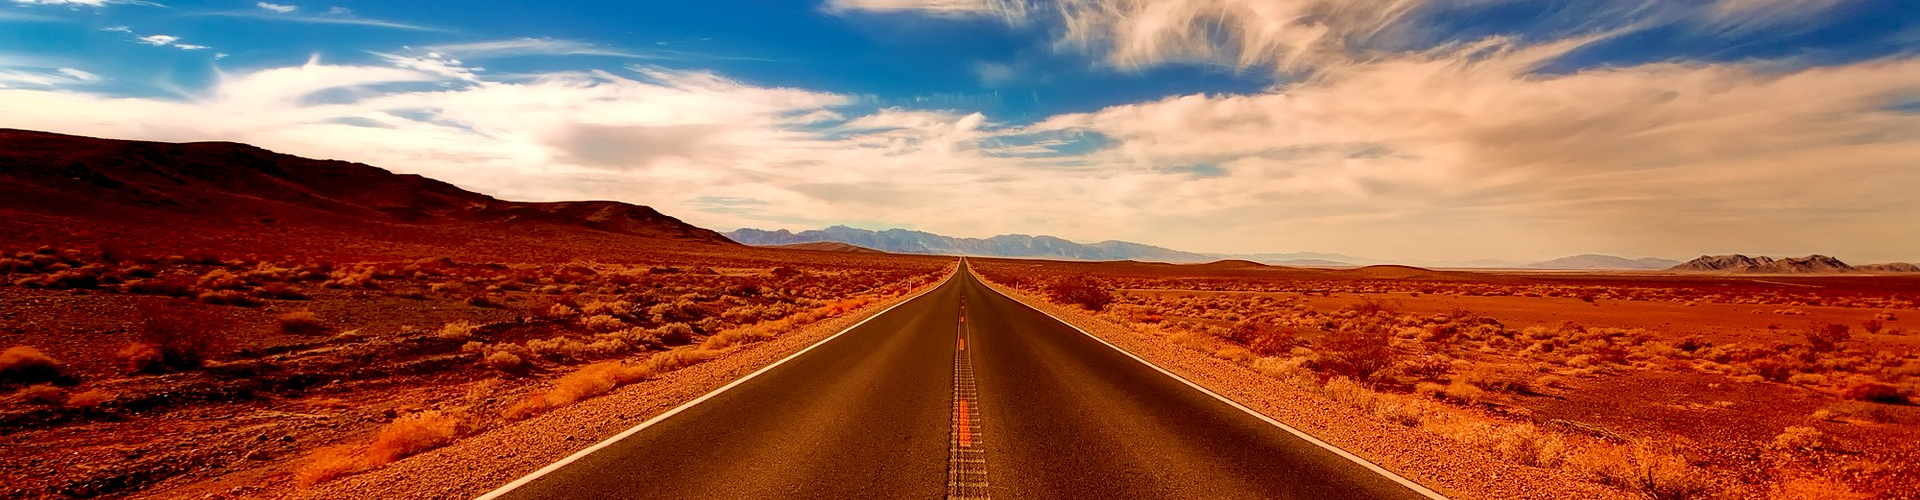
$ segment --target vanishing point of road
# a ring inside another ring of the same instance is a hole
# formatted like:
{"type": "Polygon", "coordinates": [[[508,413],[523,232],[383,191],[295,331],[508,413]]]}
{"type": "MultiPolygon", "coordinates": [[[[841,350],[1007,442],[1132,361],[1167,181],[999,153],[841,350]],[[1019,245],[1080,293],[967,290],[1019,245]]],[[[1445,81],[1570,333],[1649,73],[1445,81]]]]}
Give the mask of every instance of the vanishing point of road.
{"type": "Polygon", "coordinates": [[[483,497],[510,499],[935,499],[940,498],[1097,499],[1412,499],[1438,496],[1318,444],[1172,376],[982,284],[963,263],[959,272],[942,284],[766,370],[584,453],[526,477],[483,497]]]}

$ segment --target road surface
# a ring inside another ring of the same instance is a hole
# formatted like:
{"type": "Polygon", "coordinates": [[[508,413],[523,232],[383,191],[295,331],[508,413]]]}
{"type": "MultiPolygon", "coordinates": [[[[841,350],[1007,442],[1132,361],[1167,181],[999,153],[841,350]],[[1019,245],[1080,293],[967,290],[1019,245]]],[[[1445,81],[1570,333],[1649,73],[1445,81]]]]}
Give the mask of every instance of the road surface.
{"type": "Polygon", "coordinates": [[[1426,497],[1399,482],[1214,397],[989,288],[964,269],[942,285],[740,383],[594,451],[491,493],[505,499],[672,499],[723,498],[883,499],[948,498],[1054,499],[1086,498],[1409,499],[1426,497]]]}

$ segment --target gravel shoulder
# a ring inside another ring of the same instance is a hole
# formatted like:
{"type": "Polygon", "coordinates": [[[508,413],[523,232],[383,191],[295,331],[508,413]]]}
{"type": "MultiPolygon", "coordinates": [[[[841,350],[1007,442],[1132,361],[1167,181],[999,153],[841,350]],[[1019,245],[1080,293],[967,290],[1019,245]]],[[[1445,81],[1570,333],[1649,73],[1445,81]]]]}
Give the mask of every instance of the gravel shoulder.
{"type": "Polygon", "coordinates": [[[1578,480],[1560,471],[1510,464],[1488,453],[1439,436],[1376,419],[1355,408],[1292,387],[1240,365],[1178,346],[1163,339],[1092,316],[1079,307],[1058,305],[983,279],[990,287],[1079,328],[1190,381],[1454,499],[1586,499],[1633,498],[1617,490],[1578,480]]]}

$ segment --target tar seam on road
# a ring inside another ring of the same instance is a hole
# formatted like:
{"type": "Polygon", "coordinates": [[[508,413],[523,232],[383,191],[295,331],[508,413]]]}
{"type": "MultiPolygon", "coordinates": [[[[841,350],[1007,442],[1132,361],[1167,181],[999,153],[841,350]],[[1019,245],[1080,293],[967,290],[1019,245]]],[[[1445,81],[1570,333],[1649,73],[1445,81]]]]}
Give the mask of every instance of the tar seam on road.
{"type": "Polygon", "coordinates": [[[967,333],[970,329],[965,321],[965,304],[963,295],[960,308],[954,366],[954,386],[953,431],[950,446],[949,478],[946,498],[950,500],[984,500],[989,498],[985,454],[982,444],[981,426],[976,415],[980,415],[970,353],[966,346],[967,333]]]}
{"type": "MultiPolygon", "coordinates": [[[[1268,416],[1197,384],[1086,331],[1077,326],[1063,320],[1047,311],[1033,307],[992,287],[987,287],[995,292],[1007,297],[1015,302],[1041,313],[1163,374],[1259,419],[1286,431],[1303,440],[1316,445],[1393,481],[1427,498],[1437,500],[1449,500],[1445,496],[1360,457],[1268,416]]],[[[971,269],[965,270],[971,274],[971,269]]]]}
{"type": "Polygon", "coordinates": [[[913,296],[909,297],[801,350],[697,398],[647,420],[629,429],[480,496],[474,500],[495,500],[514,490],[640,431],[737,386],[829,342],[902,305],[913,301],[945,285],[961,272],[962,265],[956,265],[955,270],[941,281],[913,296]]]}

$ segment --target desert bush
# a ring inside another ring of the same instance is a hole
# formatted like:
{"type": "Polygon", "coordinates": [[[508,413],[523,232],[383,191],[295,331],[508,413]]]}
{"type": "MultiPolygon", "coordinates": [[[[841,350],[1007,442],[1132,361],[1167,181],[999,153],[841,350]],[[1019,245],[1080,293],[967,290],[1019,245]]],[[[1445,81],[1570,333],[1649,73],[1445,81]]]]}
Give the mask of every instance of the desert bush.
{"type": "Polygon", "coordinates": [[[66,399],[64,391],[51,384],[35,384],[21,390],[18,394],[25,402],[49,405],[59,404],[66,399]]]}
{"type": "Polygon", "coordinates": [[[494,369],[504,371],[513,371],[524,367],[525,363],[522,358],[510,352],[503,351],[496,351],[487,355],[483,359],[483,363],[487,366],[494,369]]]}
{"type": "MultiPolygon", "coordinates": [[[[168,301],[162,304],[147,303],[140,307],[140,313],[143,318],[140,328],[140,342],[158,353],[157,362],[143,367],[147,371],[163,368],[186,370],[200,367],[222,347],[222,340],[216,322],[202,312],[189,306],[168,301]]],[[[150,354],[123,350],[122,354],[150,354]]]]}
{"type": "Polygon", "coordinates": [[[574,339],[562,336],[558,336],[548,339],[534,339],[526,342],[526,348],[537,356],[560,359],[572,359],[578,357],[586,348],[586,344],[574,339]]]}
{"type": "Polygon", "coordinates": [[[1349,329],[1334,333],[1318,347],[1322,355],[1316,364],[1316,369],[1360,381],[1371,381],[1375,374],[1393,365],[1402,355],[1390,345],[1391,337],[1383,331],[1349,329]]]}
{"type": "Polygon", "coordinates": [[[113,398],[114,395],[102,389],[97,388],[74,394],[67,399],[65,406],[72,409],[89,410],[98,407],[113,398]]]}
{"type": "Polygon", "coordinates": [[[570,318],[578,314],[577,310],[564,304],[555,303],[546,310],[547,316],[558,319],[570,318]]]}
{"type": "Polygon", "coordinates": [[[297,291],[290,284],[283,282],[270,282],[260,287],[255,293],[259,296],[265,298],[281,300],[309,300],[310,297],[297,291]]]}
{"type": "Polygon", "coordinates": [[[582,317],[579,321],[583,327],[593,331],[606,332],[620,330],[626,327],[626,324],[618,318],[607,314],[598,314],[596,315],[582,317]]]}
{"type": "Polygon", "coordinates": [[[33,347],[21,345],[9,348],[0,353],[0,382],[29,384],[50,382],[60,379],[62,375],[62,364],[33,347]]]}
{"type": "Polygon", "coordinates": [[[1689,464],[1678,450],[1662,450],[1647,446],[1628,447],[1600,444],[1573,454],[1567,461],[1568,469],[1592,481],[1625,489],[1653,500],[1686,500],[1710,497],[1714,490],[1705,473],[1689,464]]]}
{"type": "Polygon", "coordinates": [[[1101,311],[1115,300],[1109,290],[1098,281],[1087,275],[1078,275],[1066,278],[1051,285],[1047,291],[1050,299],[1057,303],[1076,305],[1092,311],[1101,311]]]}
{"type": "Polygon", "coordinates": [[[1256,354],[1263,356],[1271,356],[1284,353],[1297,345],[1297,332],[1293,327],[1275,324],[1275,317],[1268,315],[1261,315],[1239,321],[1228,331],[1227,340],[1245,345],[1256,354]]]}
{"type": "Polygon", "coordinates": [[[139,373],[158,373],[165,372],[164,355],[157,345],[144,342],[134,342],[127,345],[117,352],[116,356],[130,372],[139,373]]]}
{"type": "Polygon", "coordinates": [[[243,307],[250,307],[260,305],[260,302],[238,291],[232,290],[212,290],[200,293],[197,298],[202,302],[217,305],[225,305],[243,307]]]}
{"type": "Polygon", "coordinates": [[[479,328],[478,325],[468,321],[460,320],[444,324],[441,328],[436,331],[435,335],[440,338],[457,340],[471,338],[479,328]]]}
{"type": "Polygon", "coordinates": [[[1851,400],[1867,401],[1890,404],[1910,404],[1910,398],[1904,394],[1896,387],[1889,384],[1874,382],[1862,382],[1848,387],[1843,393],[1844,397],[1851,400]]]}
{"type": "Polygon", "coordinates": [[[126,292],[144,295],[160,295],[176,297],[190,297],[197,296],[200,291],[195,288],[192,277],[180,275],[168,275],[133,282],[126,285],[126,292]]]}
{"type": "Polygon", "coordinates": [[[1829,352],[1837,350],[1840,345],[1851,338],[1850,328],[1843,324],[1828,323],[1821,325],[1816,325],[1803,335],[1812,349],[1817,352],[1829,352]]]}
{"type": "Polygon", "coordinates": [[[1772,440],[1772,448],[1790,451],[1810,450],[1819,448],[1822,444],[1824,433],[1812,427],[1802,426],[1795,426],[1786,428],[1772,440]]]}
{"type": "Polygon", "coordinates": [[[351,474],[365,468],[363,455],[351,446],[339,445],[322,448],[310,454],[294,475],[296,487],[308,488],[324,482],[351,474]]]}
{"type": "Polygon", "coordinates": [[[458,434],[459,420],[436,411],[426,411],[398,418],[380,430],[367,451],[365,464],[379,466],[450,443],[458,434]]]}
{"type": "Polygon", "coordinates": [[[584,367],[561,378],[547,391],[530,396],[504,410],[503,416],[511,420],[519,420],[579,401],[606,393],[617,387],[642,380],[656,373],[647,365],[625,365],[618,362],[603,362],[584,367]]]}
{"type": "Polygon", "coordinates": [[[277,318],[277,322],[282,332],[297,335],[316,335],[326,333],[328,329],[319,319],[317,315],[310,310],[303,309],[282,314],[277,318]]]}
{"type": "Polygon", "coordinates": [[[704,349],[719,350],[738,345],[768,340],[775,337],[774,332],[767,326],[758,324],[724,331],[709,337],[700,345],[704,349]]]}

